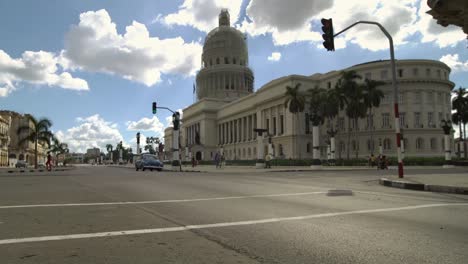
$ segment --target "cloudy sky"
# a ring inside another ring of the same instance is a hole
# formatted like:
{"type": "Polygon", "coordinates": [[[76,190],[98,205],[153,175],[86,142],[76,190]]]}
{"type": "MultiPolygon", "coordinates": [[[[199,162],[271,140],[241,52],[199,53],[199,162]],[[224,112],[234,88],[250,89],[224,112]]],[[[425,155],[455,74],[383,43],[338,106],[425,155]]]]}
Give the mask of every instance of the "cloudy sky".
{"type": "Polygon", "coordinates": [[[459,27],[440,27],[426,12],[428,8],[425,0],[401,0],[397,1],[375,0],[175,0],[141,0],[132,2],[121,0],[80,1],[40,0],[0,1],[0,108],[51,118],[54,124],[52,128],[59,138],[68,143],[72,151],[83,151],[90,147],[103,147],[109,143],[114,145],[121,140],[128,146],[135,146],[135,134],[139,131],[145,136],[161,136],[170,119],[170,113],[161,110],[154,116],[151,112],[151,102],[174,109],[182,109],[194,102],[193,87],[195,74],[199,68],[203,41],[208,31],[217,26],[217,16],[221,8],[228,8],[231,16],[231,24],[248,35],[250,65],[255,75],[255,90],[275,78],[291,74],[310,74],[342,69],[363,62],[389,58],[388,42],[378,29],[367,25],[358,26],[335,40],[336,52],[327,52],[322,46],[320,17],[333,18],[335,32],[358,20],[371,20],[381,22],[394,38],[396,59],[430,59],[443,61],[452,68],[451,80],[458,86],[468,87],[468,57],[466,36],[459,27]]]}

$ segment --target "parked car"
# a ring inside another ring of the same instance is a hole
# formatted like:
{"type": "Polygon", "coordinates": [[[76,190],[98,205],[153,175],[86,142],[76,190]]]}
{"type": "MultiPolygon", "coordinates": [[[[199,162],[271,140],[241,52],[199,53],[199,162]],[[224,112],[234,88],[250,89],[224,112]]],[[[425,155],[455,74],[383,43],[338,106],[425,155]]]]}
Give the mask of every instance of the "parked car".
{"type": "Polygon", "coordinates": [[[135,165],[136,171],[140,170],[145,171],[146,169],[150,169],[151,171],[154,169],[160,172],[163,168],[163,164],[162,162],[158,160],[156,155],[148,154],[141,154],[140,157],[136,160],[135,165]]]}
{"type": "Polygon", "coordinates": [[[18,160],[16,164],[15,165],[16,168],[27,168],[27,164],[26,161],[22,160],[18,160]]]}

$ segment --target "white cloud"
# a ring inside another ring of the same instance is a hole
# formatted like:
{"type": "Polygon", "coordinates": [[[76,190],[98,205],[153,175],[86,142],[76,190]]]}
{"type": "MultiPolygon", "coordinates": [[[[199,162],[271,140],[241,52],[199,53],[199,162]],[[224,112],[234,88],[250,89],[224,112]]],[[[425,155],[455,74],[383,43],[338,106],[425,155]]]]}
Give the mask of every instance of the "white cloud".
{"type": "Polygon", "coordinates": [[[61,72],[56,65],[59,64],[59,56],[57,56],[53,53],[42,51],[26,51],[23,53],[21,58],[15,59],[11,58],[7,53],[0,49],[0,97],[4,97],[16,89],[17,82],[27,82],[33,84],[56,86],[66,89],[77,90],[89,90],[88,85],[86,81],[82,79],[72,77],[71,73],[65,72],[61,72]]]}
{"type": "Polygon", "coordinates": [[[203,48],[198,42],[186,43],[181,37],[162,39],[150,36],[146,26],[135,21],[127,27],[124,34],[119,34],[116,29],[116,24],[112,22],[111,18],[105,9],[97,11],[91,11],[80,14],[80,21],[78,25],[74,25],[67,34],[65,40],[65,49],[62,53],[61,63],[67,69],[92,71],[119,75],[125,78],[151,86],[161,81],[161,74],[180,74],[186,76],[194,75],[199,66],[199,59],[203,48]]]}
{"type": "Polygon", "coordinates": [[[218,26],[218,16],[222,8],[228,8],[230,15],[231,25],[235,23],[238,19],[242,2],[242,0],[185,0],[179,7],[178,12],[170,14],[162,18],[160,15],[153,21],[163,21],[168,25],[174,25],[191,26],[205,32],[207,32],[218,26]]]}
{"type": "MultiPolygon", "coordinates": [[[[56,134],[60,141],[67,143],[71,152],[79,152],[84,153],[89,148],[96,147],[100,148],[102,152],[106,152],[106,145],[111,144],[115,147],[120,141],[124,141],[122,136],[117,128],[117,124],[106,121],[97,114],[84,118],[77,118],[76,121],[80,124],[65,131],[58,131],[56,134]]],[[[125,147],[129,146],[124,142],[123,142],[125,147]]]]}
{"type": "Polygon", "coordinates": [[[448,54],[443,56],[438,60],[448,65],[452,70],[453,72],[462,71],[468,71],[468,60],[464,62],[460,61],[459,56],[458,54],[448,54]]]}
{"type": "MultiPolygon", "coordinates": [[[[308,41],[316,43],[318,47],[323,48],[320,25],[315,31],[311,29],[311,23],[320,24],[320,18],[333,18],[335,32],[341,30],[355,22],[365,20],[376,21],[383,25],[392,36],[395,47],[407,43],[409,37],[418,32],[423,35],[423,42],[435,41],[441,47],[453,45],[467,38],[459,27],[451,26],[444,28],[436,23],[431,16],[425,13],[429,9],[425,0],[403,0],[399,1],[367,0],[358,1],[338,0],[333,1],[325,0],[318,0],[314,1],[306,0],[283,1],[279,0],[251,0],[247,8],[247,15],[251,21],[244,20],[239,28],[253,36],[271,34],[274,45],[288,45],[295,42],[308,41]]],[[[361,24],[349,30],[335,40],[335,49],[346,48],[346,42],[354,43],[362,48],[374,51],[388,49],[388,40],[377,26],[361,24]]]]}
{"type": "Polygon", "coordinates": [[[279,61],[281,58],[281,53],[277,52],[273,52],[267,59],[270,61],[279,61]]]}
{"type": "Polygon", "coordinates": [[[156,116],[151,117],[153,118],[148,118],[144,117],[138,121],[129,121],[126,123],[127,127],[127,130],[136,131],[150,131],[155,132],[160,135],[162,135],[164,131],[164,126],[156,116]]]}
{"type": "Polygon", "coordinates": [[[457,43],[466,39],[466,36],[463,32],[461,28],[456,26],[450,25],[446,27],[440,26],[434,18],[430,15],[425,13],[430,10],[430,9],[425,1],[421,0],[418,15],[420,16],[420,20],[415,24],[415,28],[422,34],[422,42],[434,42],[441,48],[452,46],[456,45],[457,43]]]}

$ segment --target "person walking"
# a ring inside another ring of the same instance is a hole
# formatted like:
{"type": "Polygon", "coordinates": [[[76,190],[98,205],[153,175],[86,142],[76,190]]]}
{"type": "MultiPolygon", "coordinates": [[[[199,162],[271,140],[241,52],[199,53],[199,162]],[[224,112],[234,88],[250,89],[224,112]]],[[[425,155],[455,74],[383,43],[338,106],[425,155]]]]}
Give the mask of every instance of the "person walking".
{"type": "Polygon", "coordinates": [[[219,168],[220,166],[220,156],[219,152],[216,152],[215,157],[214,155],[214,159],[216,166],[216,168],[219,168]]]}
{"type": "Polygon", "coordinates": [[[271,168],[271,155],[269,154],[267,154],[265,158],[265,168],[271,168]]]}
{"type": "Polygon", "coordinates": [[[46,169],[49,171],[51,171],[52,167],[52,158],[50,152],[48,152],[46,164],[46,169]]]}

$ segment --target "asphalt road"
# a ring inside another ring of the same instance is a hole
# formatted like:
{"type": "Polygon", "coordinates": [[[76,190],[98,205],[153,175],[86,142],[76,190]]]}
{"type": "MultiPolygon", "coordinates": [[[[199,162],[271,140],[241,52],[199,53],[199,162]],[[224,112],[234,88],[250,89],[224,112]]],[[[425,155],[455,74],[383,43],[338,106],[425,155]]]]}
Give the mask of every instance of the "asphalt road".
{"type": "MultiPolygon", "coordinates": [[[[395,189],[377,185],[381,175],[395,172],[369,171],[263,172],[254,174],[218,173],[138,172],[130,169],[106,167],[82,167],[72,171],[13,174],[0,174],[0,263],[186,263],[468,263],[468,196],[441,194],[395,189]],[[348,192],[328,192],[335,189],[352,190],[352,195],[348,192]]],[[[437,171],[411,170],[406,173],[437,173],[437,171]]]]}

